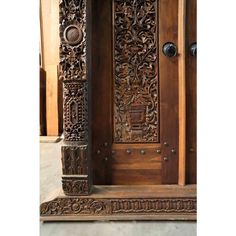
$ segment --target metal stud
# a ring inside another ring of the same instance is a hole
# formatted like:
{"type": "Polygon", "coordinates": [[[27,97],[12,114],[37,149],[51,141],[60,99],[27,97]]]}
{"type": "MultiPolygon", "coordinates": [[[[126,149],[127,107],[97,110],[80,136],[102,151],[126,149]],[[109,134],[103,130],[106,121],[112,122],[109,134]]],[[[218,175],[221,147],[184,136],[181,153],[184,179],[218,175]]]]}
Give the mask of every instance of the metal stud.
{"type": "Polygon", "coordinates": [[[104,160],[107,161],[109,159],[106,157],[104,157],[104,160]]]}
{"type": "Polygon", "coordinates": [[[157,149],[156,152],[158,154],[162,153],[161,152],[161,149],[157,149]]]}
{"type": "Polygon", "coordinates": [[[173,147],[173,149],[171,149],[171,151],[174,155],[176,152],[176,151],[173,147]]]}
{"type": "Polygon", "coordinates": [[[168,157],[164,156],[166,157],[163,157],[164,162],[165,161],[168,161],[168,157]]]}
{"type": "Polygon", "coordinates": [[[145,150],[141,150],[140,153],[143,155],[146,153],[145,150]]]}
{"type": "Polygon", "coordinates": [[[108,145],[107,141],[106,143],[105,141],[104,146],[107,147],[108,145]]]}
{"type": "Polygon", "coordinates": [[[115,154],[115,150],[112,150],[112,154],[114,155],[115,154]]]}
{"type": "Polygon", "coordinates": [[[127,154],[131,154],[131,150],[129,149],[127,149],[126,152],[127,154]]]}
{"type": "Polygon", "coordinates": [[[100,154],[102,152],[99,150],[97,150],[97,154],[100,154]]]}
{"type": "Polygon", "coordinates": [[[164,142],[164,146],[168,146],[169,144],[166,142],[164,142]]]}

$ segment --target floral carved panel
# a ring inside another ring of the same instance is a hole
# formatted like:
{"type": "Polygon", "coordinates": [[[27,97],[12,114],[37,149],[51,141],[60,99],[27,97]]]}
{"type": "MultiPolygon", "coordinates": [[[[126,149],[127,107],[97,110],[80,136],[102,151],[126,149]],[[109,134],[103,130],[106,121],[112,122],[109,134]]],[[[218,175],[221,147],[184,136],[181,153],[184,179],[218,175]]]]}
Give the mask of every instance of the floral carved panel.
{"type": "Polygon", "coordinates": [[[83,144],[88,142],[88,136],[88,87],[86,59],[86,0],[60,0],[60,48],[60,79],[64,82],[63,95],[63,103],[64,115],[63,120],[65,141],[77,141],[83,144]]]}
{"type": "Polygon", "coordinates": [[[113,36],[114,51],[113,59],[114,67],[114,142],[159,142],[159,122],[158,75],[158,23],[158,0],[114,0],[113,7],[114,35],[113,36]]]}

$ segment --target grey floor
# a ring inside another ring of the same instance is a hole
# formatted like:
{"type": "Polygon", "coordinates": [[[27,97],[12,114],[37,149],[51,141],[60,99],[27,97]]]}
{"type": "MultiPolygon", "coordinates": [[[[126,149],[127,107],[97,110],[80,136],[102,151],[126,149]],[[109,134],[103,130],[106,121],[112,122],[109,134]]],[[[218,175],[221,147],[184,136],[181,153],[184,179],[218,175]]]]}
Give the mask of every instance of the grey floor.
{"type": "MultiPolygon", "coordinates": [[[[108,221],[110,222],[70,222],[40,223],[40,235],[43,236],[110,236],[196,236],[196,222],[181,222],[143,221],[117,222],[108,221]]],[[[48,197],[52,192],[61,187],[61,172],[60,147],[62,142],[57,143],[40,143],[40,159],[41,157],[40,166],[41,171],[40,180],[40,196],[41,202],[48,197]]]]}

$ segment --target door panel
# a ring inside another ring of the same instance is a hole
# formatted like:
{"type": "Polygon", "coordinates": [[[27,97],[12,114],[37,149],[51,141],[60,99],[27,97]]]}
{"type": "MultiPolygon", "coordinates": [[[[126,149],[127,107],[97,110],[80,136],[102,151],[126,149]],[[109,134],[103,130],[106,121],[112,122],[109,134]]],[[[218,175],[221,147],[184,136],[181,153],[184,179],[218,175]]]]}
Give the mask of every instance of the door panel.
{"type": "Polygon", "coordinates": [[[178,57],[166,57],[162,52],[163,45],[167,42],[172,42],[177,45],[178,35],[178,0],[94,0],[92,6],[92,112],[93,121],[92,128],[92,149],[94,184],[173,184],[178,182],[178,57]]]}
{"type": "Polygon", "coordinates": [[[187,45],[186,54],[186,102],[187,110],[186,108],[187,118],[186,122],[187,126],[187,139],[186,143],[187,147],[186,154],[186,184],[196,184],[196,152],[197,148],[196,143],[196,61],[196,57],[190,54],[190,46],[196,42],[196,0],[188,0],[187,3],[187,14],[186,37],[186,47],[187,45]]]}

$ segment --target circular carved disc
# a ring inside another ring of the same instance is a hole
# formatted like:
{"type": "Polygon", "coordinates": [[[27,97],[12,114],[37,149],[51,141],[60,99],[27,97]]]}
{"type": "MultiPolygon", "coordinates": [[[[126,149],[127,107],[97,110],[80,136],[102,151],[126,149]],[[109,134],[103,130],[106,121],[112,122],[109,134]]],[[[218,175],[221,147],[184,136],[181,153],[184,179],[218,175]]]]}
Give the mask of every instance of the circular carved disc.
{"type": "Polygon", "coordinates": [[[71,45],[75,45],[80,43],[82,39],[82,32],[80,28],[76,25],[69,25],[64,31],[64,38],[67,43],[71,45]]]}

